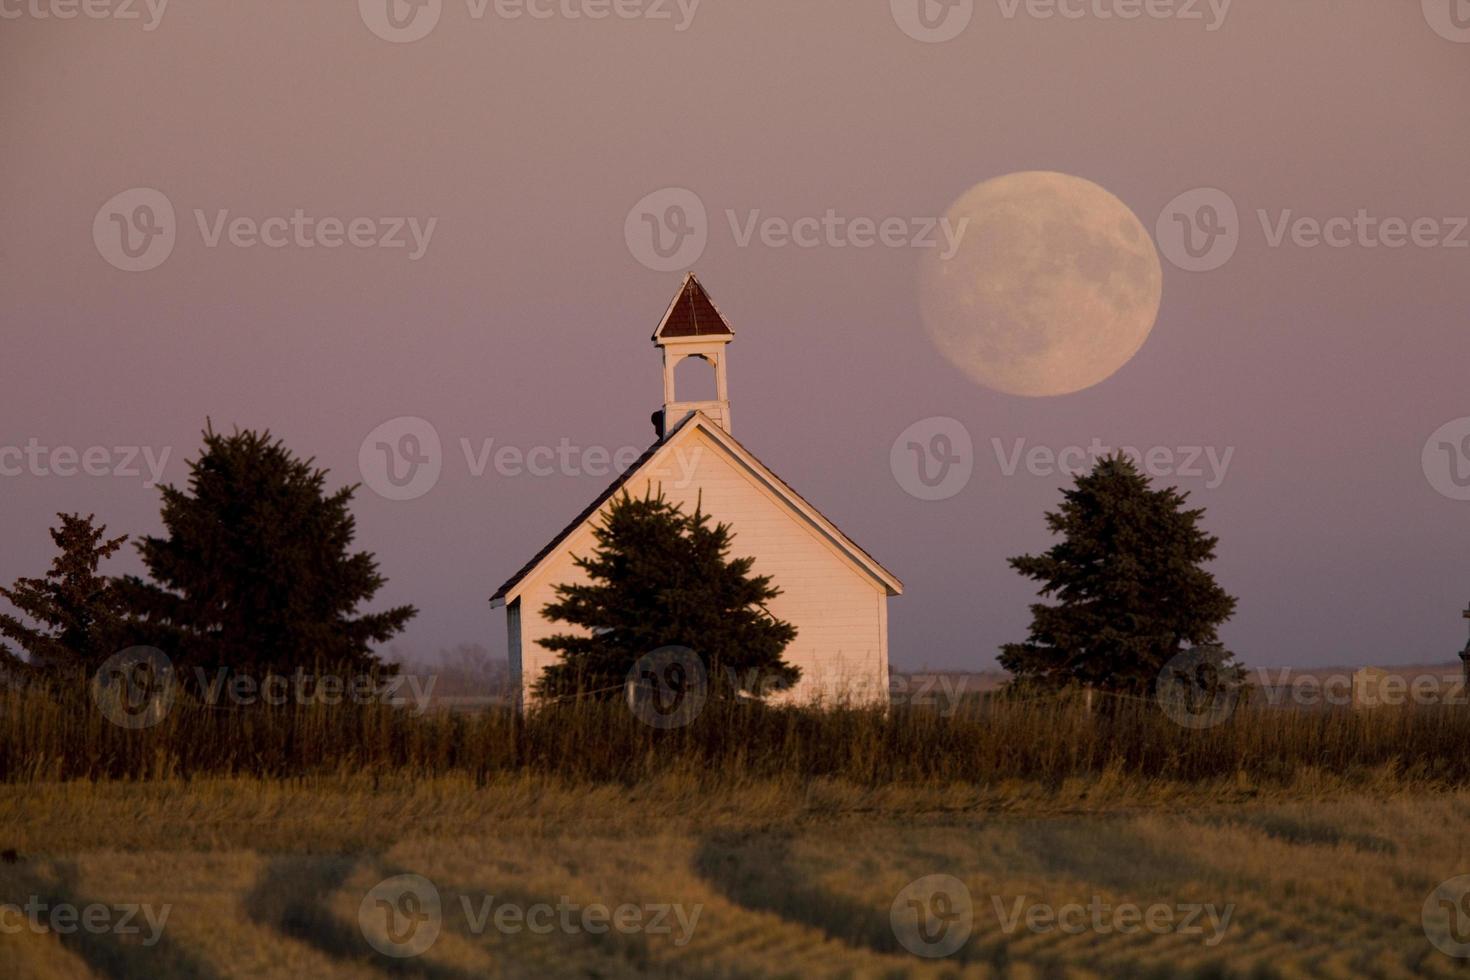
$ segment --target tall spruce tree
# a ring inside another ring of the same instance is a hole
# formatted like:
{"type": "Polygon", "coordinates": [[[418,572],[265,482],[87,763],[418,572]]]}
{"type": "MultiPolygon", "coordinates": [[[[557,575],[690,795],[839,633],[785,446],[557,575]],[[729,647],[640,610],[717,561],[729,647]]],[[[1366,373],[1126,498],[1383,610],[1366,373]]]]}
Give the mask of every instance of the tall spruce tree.
{"type": "Polygon", "coordinates": [[[765,605],[781,593],[768,576],[750,576],[754,558],[729,558],[733,539],[729,524],[715,524],[698,508],[688,515],[661,495],[633,498],[625,492],[613,500],[595,533],[596,547],[592,556],[574,558],[591,583],[556,586],[557,599],[542,610],[547,619],[582,627],[584,634],[558,634],[538,642],[562,658],[543,672],[534,689],[538,697],[549,698],[589,692],[605,698],[619,697],[630,671],[643,656],[666,647],[684,647],[697,654],[706,672],[710,697],[729,697],[741,692],[762,696],[791,687],[800,677],[800,669],[783,661],[782,653],[796,635],[795,627],[771,615],[765,605]]]}
{"type": "Polygon", "coordinates": [[[1008,563],[1023,575],[1041,583],[1039,595],[1057,599],[1056,605],[1034,604],[1028,641],[1003,645],[999,662],[1022,684],[1053,686],[1080,684],[1106,691],[1144,695],[1151,693],[1159,673],[1174,658],[1190,648],[1209,649],[1220,673],[1227,675],[1240,670],[1218,642],[1217,629],[1233,614],[1237,603],[1202,565],[1214,559],[1218,539],[1200,529],[1204,509],[1186,509],[1187,496],[1172,488],[1156,490],[1127,457],[1120,454],[1099,461],[1091,473],[1079,476],[1058,510],[1045,515],[1050,532],[1063,538],[1043,554],[1014,557],[1008,563]]]}
{"type": "Polygon", "coordinates": [[[106,538],[106,527],[94,525],[94,515],[82,516],[58,513],[60,524],[49,531],[58,551],[45,578],[20,578],[10,588],[0,587],[0,594],[26,618],[0,613],[0,636],[14,642],[23,658],[0,642],[0,667],[17,674],[26,670],[53,672],[69,669],[92,671],[125,643],[127,612],[114,580],[97,573],[101,562],[116,553],[127,537],[106,538]]]}
{"type": "Polygon", "coordinates": [[[206,427],[201,457],[191,463],[187,491],[164,485],[162,517],[168,536],[144,538],[137,546],[154,582],[130,578],[124,585],[130,604],[159,632],[167,653],[178,663],[208,670],[255,674],[374,669],[392,673],[371,651],[370,644],[390,640],[417,612],[411,605],[358,616],[357,610],[386,584],[371,553],[350,551],[356,524],[349,508],[356,486],[326,492],[326,472],[299,458],[268,432],[239,431],[223,436],[206,427]]]}

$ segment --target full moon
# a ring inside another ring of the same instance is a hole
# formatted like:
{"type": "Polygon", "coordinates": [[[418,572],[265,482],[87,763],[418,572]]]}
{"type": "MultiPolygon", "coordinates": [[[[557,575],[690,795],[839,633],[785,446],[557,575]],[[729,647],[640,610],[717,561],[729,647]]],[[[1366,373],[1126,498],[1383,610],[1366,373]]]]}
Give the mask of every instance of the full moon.
{"type": "Polygon", "coordinates": [[[964,194],[947,212],[947,221],[960,238],[958,248],[946,259],[939,249],[926,254],[920,273],[919,307],[927,332],[942,355],[974,381],[1005,393],[1032,397],[1064,395],[1086,389],[1112,376],[1140,350],[1156,322],[1162,295],[1162,269],[1157,250],[1145,227],[1125,204],[1102,187],[1079,177],[1049,172],[1021,172],[985,181],[964,194]]]}

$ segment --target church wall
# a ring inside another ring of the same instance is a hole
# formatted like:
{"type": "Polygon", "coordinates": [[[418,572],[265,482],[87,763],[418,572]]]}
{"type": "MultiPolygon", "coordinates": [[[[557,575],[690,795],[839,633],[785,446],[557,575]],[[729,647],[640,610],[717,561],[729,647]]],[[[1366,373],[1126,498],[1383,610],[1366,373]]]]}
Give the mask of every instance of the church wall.
{"type": "MultiPolygon", "coordinates": [[[[880,584],[858,569],[775,495],[759,484],[703,432],[691,427],[678,434],[661,471],[642,474],[627,487],[635,496],[660,485],[668,498],[692,512],[702,493],[704,511],[733,527],[733,557],[755,556],[754,574],[769,574],[784,593],[771,603],[771,613],[794,624],[799,632],[784,657],[804,670],[799,686],[777,701],[883,701],[887,698],[886,592],[880,584]]],[[[536,641],[571,628],[542,619],[541,611],[554,597],[554,585],[586,581],[570,556],[590,553],[595,542],[588,524],[573,533],[549,562],[522,586],[519,649],[524,669],[521,680],[526,697],[538,673],[556,658],[536,641]]]]}

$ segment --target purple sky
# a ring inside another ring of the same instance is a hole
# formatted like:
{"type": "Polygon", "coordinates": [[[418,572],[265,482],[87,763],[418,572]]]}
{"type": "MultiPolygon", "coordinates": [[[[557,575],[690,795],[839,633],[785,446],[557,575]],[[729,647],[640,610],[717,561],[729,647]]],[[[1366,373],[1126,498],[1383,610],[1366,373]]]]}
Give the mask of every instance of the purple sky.
{"type": "MultiPolygon", "coordinates": [[[[1234,450],[1222,483],[1180,476],[1222,541],[1216,574],[1242,601],[1224,639],[1251,665],[1444,661],[1465,642],[1467,503],[1437,489],[1420,456],[1435,430],[1470,413],[1470,247],[1400,247],[1271,245],[1259,216],[1431,219],[1444,239],[1470,214],[1470,128],[1465,119],[1470,47],[1436,31],[1417,0],[1290,3],[1238,0],[1215,31],[1206,20],[1099,18],[1129,0],[1089,0],[1080,19],[1040,18],[1005,0],[977,0],[969,28],[942,44],[911,39],[885,0],[704,0],[687,25],[673,0],[624,0],[672,19],[509,19],[449,0],[426,38],[394,44],[373,34],[353,1],[251,4],[190,0],[149,20],[38,18],[53,0],[0,0],[0,76],[0,270],[5,360],[0,382],[0,448],[25,446],[171,449],[163,479],[180,483],[204,422],[269,428],[345,482],[359,481],[358,448],[373,428],[400,415],[427,418],[443,440],[442,476],[430,492],[407,502],[359,492],[359,536],[392,580],[381,602],[415,602],[423,611],[398,646],[420,654],[468,640],[504,649],[503,624],[484,599],[608,481],[606,477],[473,475],[460,445],[644,447],[661,397],[658,357],[648,338],[680,280],[641,265],[624,240],[624,220],[641,197],[668,187],[690,188],[709,209],[709,243],[694,266],[737,331],[729,374],[736,436],[904,580],[908,594],[890,605],[893,661],[903,667],[989,667],[999,644],[1023,637],[1033,589],[1005,566],[1005,557],[1048,546],[1042,519],[1066,477],[1005,472],[994,448],[1103,444],[1234,450]],[[1029,400],[980,388],[939,356],[917,317],[918,249],[740,246],[725,216],[936,217],[976,182],[1018,170],[1055,170],[1094,180],[1124,201],[1150,231],[1170,201],[1193,188],[1222,188],[1240,209],[1239,250],[1221,269],[1186,273],[1166,259],[1160,320],[1140,354],[1107,382],[1072,396],[1029,400]],[[269,219],[301,208],[310,219],[438,219],[422,258],[409,248],[209,245],[194,216],[269,219]],[[959,419],[975,442],[973,478],[950,500],[919,501],[890,472],[890,448],[901,431],[933,415],[959,419]],[[177,213],[175,250],[151,272],[114,269],[93,239],[94,218],[113,196],[139,186],[162,191],[177,213]]],[[[141,476],[41,475],[28,463],[0,478],[0,580],[44,571],[55,511],[95,512],[117,532],[156,532],[158,501],[141,476]]]]}

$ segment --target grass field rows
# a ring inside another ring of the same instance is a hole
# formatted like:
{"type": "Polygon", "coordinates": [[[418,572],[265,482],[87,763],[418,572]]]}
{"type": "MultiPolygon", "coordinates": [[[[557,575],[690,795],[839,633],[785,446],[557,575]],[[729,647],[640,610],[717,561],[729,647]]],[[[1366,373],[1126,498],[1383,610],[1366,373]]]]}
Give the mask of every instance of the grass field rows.
{"type": "MultiPolygon", "coordinates": [[[[773,821],[776,805],[742,816],[737,794],[690,807],[698,816],[678,817],[675,796],[629,801],[600,821],[616,798],[591,791],[503,787],[511,801],[475,816],[488,791],[466,782],[346,791],[300,818],[315,829],[288,848],[275,838],[251,848],[252,821],[310,791],[253,801],[275,791],[243,781],[152,790],[141,803],[119,789],[50,788],[42,793],[58,824],[21,828],[30,843],[16,862],[0,865],[0,904],[42,894],[55,901],[147,904],[170,909],[162,940],[150,948],[114,935],[0,935],[8,975],[31,977],[470,976],[1201,976],[1462,976],[1464,964],[1437,951],[1427,938],[1423,907],[1434,887],[1467,866],[1460,830],[1470,818],[1470,794],[1334,798],[1331,803],[1262,803],[1024,816],[955,813],[848,812],[814,820],[810,809],[773,821]],[[525,909],[564,903],[698,908],[692,932],[591,934],[583,929],[503,929],[464,913],[488,902],[525,909]],[[1017,903],[1055,908],[1074,904],[1204,906],[1231,910],[1224,932],[1031,929],[1005,920],[1017,903]],[[432,882],[443,904],[441,928],[433,944],[416,957],[386,957],[372,947],[363,901],[383,880],[407,873],[432,882]],[[910,883],[939,873],[962,881],[974,924],[964,943],[943,961],[913,955],[894,927],[892,905],[910,883]],[[116,828],[114,847],[66,848],[72,818],[116,828]],[[353,827],[397,818],[365,840],[353,827]],[[414,814],[440,811],[446,816],[419,826],[414,814]],[[141,823],[120,819],[133,807],[141,823]]],[[[22,804],[12,786],[0,810],[9,817],[22,804]]]]}

